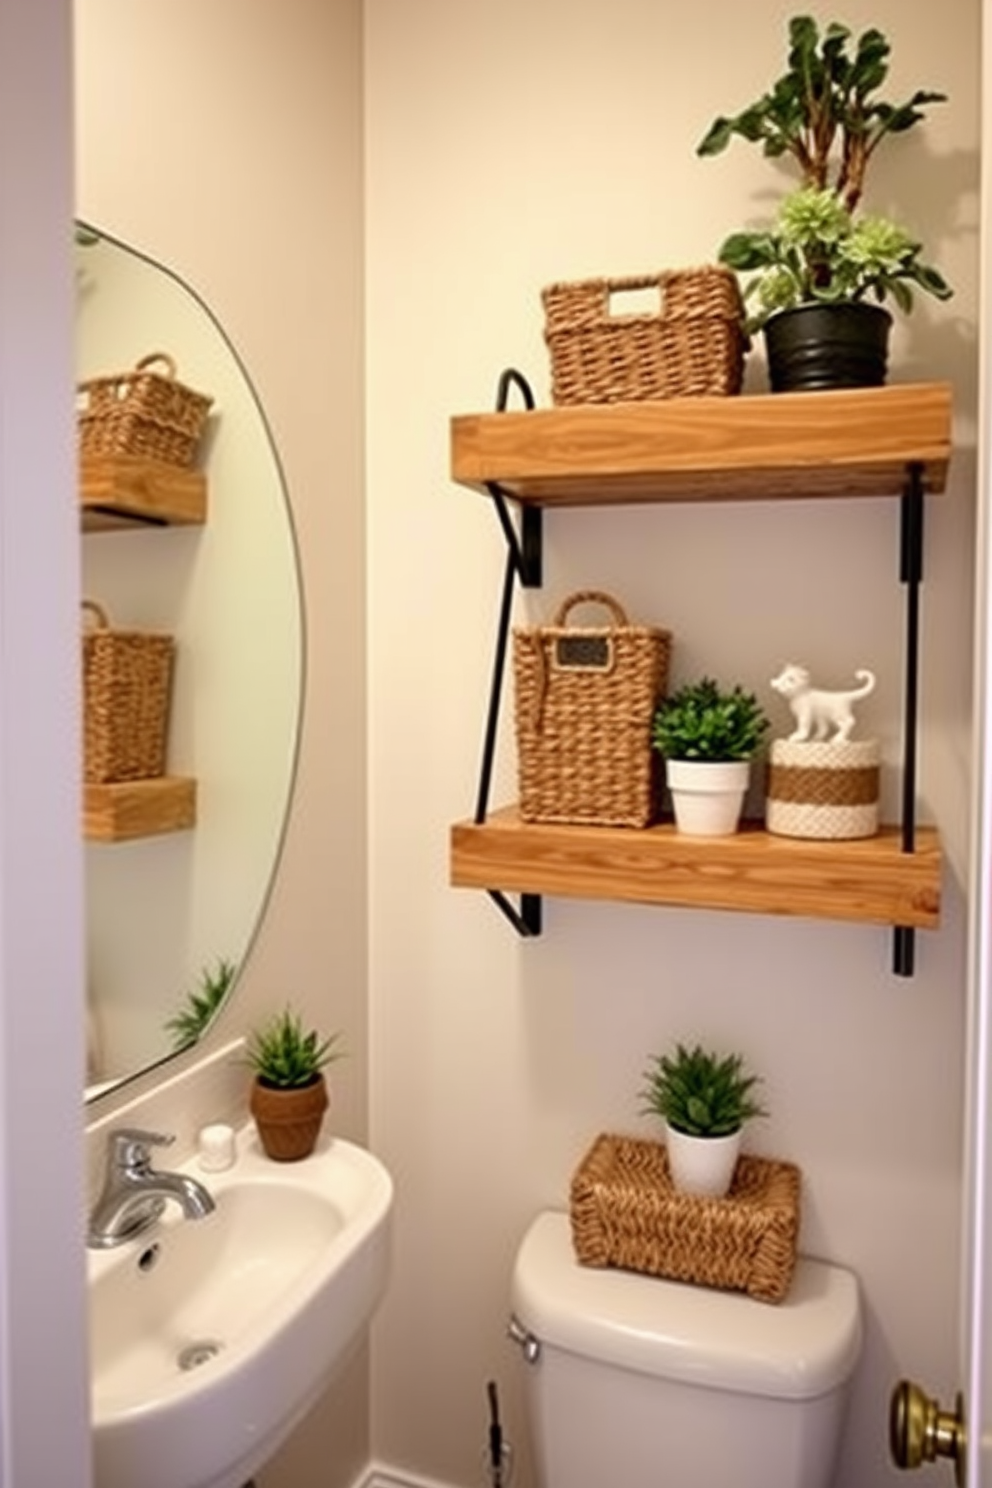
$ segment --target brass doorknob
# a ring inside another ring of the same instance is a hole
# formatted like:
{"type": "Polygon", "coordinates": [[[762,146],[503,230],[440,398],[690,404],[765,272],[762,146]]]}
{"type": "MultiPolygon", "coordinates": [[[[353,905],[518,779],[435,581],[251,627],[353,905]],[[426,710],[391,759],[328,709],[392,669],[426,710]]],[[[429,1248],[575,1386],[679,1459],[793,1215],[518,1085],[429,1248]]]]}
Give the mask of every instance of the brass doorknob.
{"type": "Polygon", "coordinates": [[[959,1488],[963,1488],[966,1438],[962,1395],[957,1394],[954,1413],[944,1411],[919,1386],[907,1379],[898,1383],[892,1394],[890,1412],[890,1451],[896,1465],[904,1469],[914,1469],[941,1456],[954,1460],[955,1480],[959,1488]]]}

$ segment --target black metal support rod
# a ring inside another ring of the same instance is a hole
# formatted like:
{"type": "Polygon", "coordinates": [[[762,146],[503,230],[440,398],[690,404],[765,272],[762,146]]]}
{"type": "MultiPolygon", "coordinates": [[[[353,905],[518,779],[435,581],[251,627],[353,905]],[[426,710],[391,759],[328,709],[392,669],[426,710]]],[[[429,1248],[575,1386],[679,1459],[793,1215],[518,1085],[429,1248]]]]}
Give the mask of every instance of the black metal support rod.
{"type": "Polygon", "coordinates": [[[512,549],[507,549],[489,701],[475,814],[475,824],[482,824],[486,818],[497,734],[512,603],[515,563],[512,549]]]}
{"type": "Polygon", "coordinates": [[[905,676],[902,805],[902,846],[904,851],[913,852],[915,844],[916,789],[918,710],[919,632],[920,588],[922,577],[923,524],[924,509],[921,465],[915,463],[909,467],[907,485],[901,504],[900,579],[906,586],[905,676]]]}
{"type": "Polygon", "coordinates": [[[519,912],[500,890],[486,890],[489,896],[522,937],[531,938],[539,936],[542,928],[541,915],[541,896],[523,893],[519,912]]]}
{"type": "MultiPolygon", "coordinates": [[[[900,510],[900,580],[906,587],[905,640],[905,661],[901,845],[903,852],[913,852],[915,848],[917,781],[917,739],[918,735],[920,587],[922,582],[924,510],[923,467],[919,462],[909,464],[900,510]]],[[[893,949],[893,970],[896,975],[909,976],[913,975],[915,955],[915,934],[912,927],[895,926],[893,949]]]]}
{"type": "Polygon", "coordinates": [[[915,931],[913,927],[895,926],[893,936],[893,973],[898,976],[905,977],[913,976],[915,968],[915,931]]]}

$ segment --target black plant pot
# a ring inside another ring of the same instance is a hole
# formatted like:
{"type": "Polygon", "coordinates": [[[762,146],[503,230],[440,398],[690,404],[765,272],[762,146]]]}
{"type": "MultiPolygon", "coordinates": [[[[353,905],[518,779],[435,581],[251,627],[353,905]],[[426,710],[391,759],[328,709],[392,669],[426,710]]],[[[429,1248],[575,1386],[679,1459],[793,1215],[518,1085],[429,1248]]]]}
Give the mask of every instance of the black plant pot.
{"type": "Polygon", "coordinates": [[[862,302],[846,302],[834,304],[807,304],[776,313],[763,327],[771,391],[807,391],[853,387],[879,386],[885,383],[891,316],[881,305],[862,302]]]}

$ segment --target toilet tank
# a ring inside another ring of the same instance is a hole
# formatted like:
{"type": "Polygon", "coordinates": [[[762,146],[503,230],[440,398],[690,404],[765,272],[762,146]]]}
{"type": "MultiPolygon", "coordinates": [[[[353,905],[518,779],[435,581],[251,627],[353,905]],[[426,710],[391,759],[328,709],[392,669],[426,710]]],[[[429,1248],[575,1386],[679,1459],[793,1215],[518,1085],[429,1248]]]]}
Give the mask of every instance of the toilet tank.
{"type": "Polygon", "coordinates": [[[575,1261],[568,1214],[545,1212],[534,1221],[518,1251],[511,1287],[513,1317],[532,1341],[524,1352],[528,1403],[541,1488],[828,1488],[835,1466],[849,1385],[862,1345],[857,1279],[845,1269],[801,1256],[786,1300],[774,1305],[743,1295],[618,1270],[583,1267],[575,1261]]]}

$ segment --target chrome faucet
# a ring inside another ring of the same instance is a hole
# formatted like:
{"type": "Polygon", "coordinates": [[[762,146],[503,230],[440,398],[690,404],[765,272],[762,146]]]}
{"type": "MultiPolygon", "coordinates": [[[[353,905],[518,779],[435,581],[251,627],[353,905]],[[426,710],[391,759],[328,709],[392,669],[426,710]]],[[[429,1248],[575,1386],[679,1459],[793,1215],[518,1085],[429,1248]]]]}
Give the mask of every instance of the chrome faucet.
{"type": "Polygon", "coordinates": [[[93,1248],[107,1248],[119,1245],[142,1234],[154,1224],[162,1213],[168,1199],[176,1200],[189,1220],[203,1218],[214,1210],[216,1204],[207,1189],[193,1177],[182,1173],[156,1171],[152,1165],[150,1147],[172,1144],[174,1136],[140,1130],[122,1129],[110,1133],[107,1169],[103,1189],[90,1215],[87,1245],[93,1248]]]}

